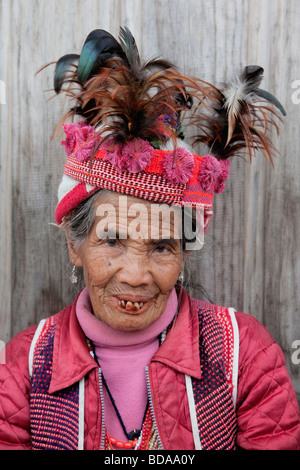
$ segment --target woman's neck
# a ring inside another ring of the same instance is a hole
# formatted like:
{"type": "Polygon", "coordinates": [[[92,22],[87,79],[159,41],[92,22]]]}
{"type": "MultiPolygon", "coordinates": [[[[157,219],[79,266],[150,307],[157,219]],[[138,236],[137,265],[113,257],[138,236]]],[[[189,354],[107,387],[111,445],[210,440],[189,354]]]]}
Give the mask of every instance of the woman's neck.
{"type": "MultiPolygon", "coordinates": [[[[171,293],[165,310],[157,320],[143,330],[137,331],[124,331],[116,330],[94,317],[88,292],[86,287],[79,296],[76,307],[77,319],[84,333],[93,343],[96,356],[107,385],[128,432],[141,427],[148,399],[145,374],[145,368],[159,347],[159,336],[170,324],[176,315],[178,304],[175,288],[171,293]]],[[[104,389],[105,420],[108,433],[121,440],[126,438],[108,394],[104,389]]]]}

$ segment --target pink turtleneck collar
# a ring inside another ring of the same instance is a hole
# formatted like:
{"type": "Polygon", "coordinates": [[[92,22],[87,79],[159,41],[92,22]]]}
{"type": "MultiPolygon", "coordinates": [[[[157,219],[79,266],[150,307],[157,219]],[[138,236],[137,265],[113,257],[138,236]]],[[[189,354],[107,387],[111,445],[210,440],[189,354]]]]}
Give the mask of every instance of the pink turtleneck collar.
{"type": "MultiPolygon", "coordinates": [[[[79,295],[76,307],[76,313],[78,321],[84,333],[93,343],[96,355],[106,382],[128,432],[134,429],[141,429],[142,422],[147,404],[147,392],[145,372],[145,368],[159,347],[159,336],[168,326],[172,321],[177,311],[178,304],[175,288],[171,293],[165,310],[161,316],[144,330],[127,332],[116,330],[99,320],[94,316],[87,287],[79,295]]],[[[106,390],[104,388],[105,420],[108,434],[124,442],[126,438],[106,390]]]]}

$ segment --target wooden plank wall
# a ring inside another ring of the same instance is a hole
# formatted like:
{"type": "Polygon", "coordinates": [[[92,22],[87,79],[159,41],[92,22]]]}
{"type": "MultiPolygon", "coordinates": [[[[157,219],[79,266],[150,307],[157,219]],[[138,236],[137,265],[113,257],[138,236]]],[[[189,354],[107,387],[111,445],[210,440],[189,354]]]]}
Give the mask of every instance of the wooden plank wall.
{"type": "Polygon", "coordinates": [[[288,115],[281,137],[276,139],[282,157],[276,159],[274,169],[260,156],[250,165],[237,157],[231,166],[231,176],[224,193],[215,198],[215,220],[211,223],[199,261],[193,267],[193,278],[203,286],[213,301],[251,314],[263,322],[282,347],[295,388],[300,398],[300,365],[292,362],[293,342],[300,339],[299,304],[300,263],[299,259],[300,229],[299,128],[300,110],[292,84],[300,79],[299,34],[300,1],[296,0],[53,0],[0,0],[0,40],[1,48],[0,83],[6,87],[5,97],[1,96],[0,159],[0,339],[4,341],[41,318],[56,312],[72,301],[76,292],[69,279],[71,269],[59,231],[53,224],[57,189],[65,159],[63,150],[57,142],[50,141],[50,136],[62,112],[62,100],[46,101],[52,94],[44,91],[51,88],[53,68],[34,76],[39,67],[69,52],[79,52],[86,36],[93,28],[104,28],[117,36],[120,25],[127,25],[134,33],[142,55],[148,59],[159,54],[175,62],[187,74],[195,75],[218,85],[248,64],[259,64],[265,68],[264,87],[276,95],[286,107],[288,115]]]}

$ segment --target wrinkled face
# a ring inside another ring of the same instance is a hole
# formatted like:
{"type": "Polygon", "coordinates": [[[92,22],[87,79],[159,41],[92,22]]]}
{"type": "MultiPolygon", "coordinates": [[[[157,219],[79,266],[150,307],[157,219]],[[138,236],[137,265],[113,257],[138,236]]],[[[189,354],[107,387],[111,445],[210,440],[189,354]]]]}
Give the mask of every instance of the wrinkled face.
{"type": "Polygon", "coordinates": [[[176,216],[179,208],[162,216],[158,214],[157,209],[160,205],[128,196],[121,196],[117,193],[105,192],[104,196],[100,194],[97,203],[96,218],[86,240],[77,248],[69,244],[70,259],[74,265],[83,267],[85,282],[89,292],[95,316],[114,328],[129,331],[142,329],[148,326],[158,318],[164,311],[170,294],[183,267],[183,256],[181,244],[181,218],[176,216]]]}

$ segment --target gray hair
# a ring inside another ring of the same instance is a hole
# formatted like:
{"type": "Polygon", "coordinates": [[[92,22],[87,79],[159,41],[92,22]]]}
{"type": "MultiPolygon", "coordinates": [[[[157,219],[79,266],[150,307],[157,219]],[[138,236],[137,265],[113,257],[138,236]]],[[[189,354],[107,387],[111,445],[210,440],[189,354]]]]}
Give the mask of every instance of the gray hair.
{"type": "Polygon", "coordinates": [[[72,211],[65,217],[62,224],[62,228],[64,229],[68,236],[71,243],[76,246],[80,246],[86,239],[93,224],[95,218],[96,212],[96,202],[99,198],[101,190],[99,190],[91,196],[83,201],[72,211]]]}

